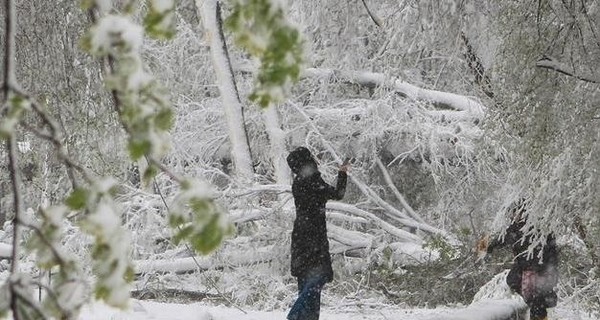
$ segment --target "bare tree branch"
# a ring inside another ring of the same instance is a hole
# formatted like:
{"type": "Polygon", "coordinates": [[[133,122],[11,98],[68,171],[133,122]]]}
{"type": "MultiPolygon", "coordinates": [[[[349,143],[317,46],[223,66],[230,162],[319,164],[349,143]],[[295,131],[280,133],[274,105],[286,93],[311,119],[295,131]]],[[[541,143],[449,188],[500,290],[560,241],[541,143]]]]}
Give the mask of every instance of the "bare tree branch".
{"type": "Polygon", "coordinates": [[[579,80],[592,83],[600,83],[600,79],[596,79],[595,77],[589,75],[585,75],[577,74],[572,68],[552,57],[544,55],[543,57],[536,62],[536,67],[553,70],[568,76],[573,77],[579,80]]]}
{"type": "MultiPolygon", "coordinates": [[[[15,134],[13,131],[6,140],[6,144],[8,152],[9,173],[13,195],[13,205],[14,215],[12,224],[13,228],[12,251],[11,256],[12,258],[10,271],[11,275],[15,275],[18,271],[18,262],[20,235],[21,230],[20,225],[22,210],[20,187],[20,181],[18,165],[17,143],[15,134]]],[[[3,86],[2,90],[3,94],[3,98],[2,105],[5,112],[9,107],[9,96],[10,88],[14,75],[14,68],[13,63],[14,59],[15,15],[15,5],[13,0],[5,0],[5,44],[4,65],[3,86]]],[[[19,292],[18,288],[19,284],[13,280],[9,280],[10,296],[10,306],[15,320],[20,320],[20,314],[18,311],[18,306],[19,292]]]]}
{"type": "Polygon", "coordinates": [[[475,77],[475,81],[477,85],[481,88],[484,94],[488,97],[492,99],[494,98],[494,94],[491,87],[491,81],[487,74],[483,65],[480,59],[477,55],[469,40],[463,31],[461,33],[461,37],[464,43],[467,50],[465,54],[469,67],[472,71],[475,77]]]}
{"type": "Polygon", "coordinates": [[[380,18],[375,15],[369,8],[366,2],[366,0],[362,0],[362,2],[368,14],[373,21],[378,27],[382,27],[382,23],[380,18]]]}

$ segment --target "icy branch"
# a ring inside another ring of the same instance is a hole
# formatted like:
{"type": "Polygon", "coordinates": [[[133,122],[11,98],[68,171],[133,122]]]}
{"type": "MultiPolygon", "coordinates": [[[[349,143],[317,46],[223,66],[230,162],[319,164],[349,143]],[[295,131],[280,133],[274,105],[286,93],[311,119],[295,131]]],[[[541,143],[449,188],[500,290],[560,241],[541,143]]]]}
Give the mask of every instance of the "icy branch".
{"type": "Polygon", "coordinates": [[[600,83],[600,79],[595,78],[594,76],[577,74],[576,73],[573,68],[563,63],[552,57],[545,56],[536,62],[536,66],[540,68],[549,69],[575,78],[582,81],[593,83],[600,83]]]}
{"type": "Polygon", "coordinates": [[[335,70],[331,69],[307,68],[300,77],[306,78],[333,79],[345,82],[356,84],[370,88],[380,87],[389,88],[402,95],[410,99],[427,101],[442,107],[462,111],[468,111],[477,117],[482,117],[485,111],[485,107],[471,98],[457,94],[421,88],[403,81],[398,78],[390,77],[381,73],[335,70]]]}
{"type": "Polygon", "coordinates": [[[334,201],[330,201],[326,204],[326,208],[331,210],[335,210],[352,214],[356,216],[365,218],[375,223],[382,229],[392,235],[403,241],[407,241],[412,242],[421,243],[424,241],[416,235],[398,228],[388,223],[371,213],[358,208],[352,205],[334,201]]]}
{"type": "Polygon", "coordinates": [[[376,157],[376,163],[383,175],[386,182],[398,200],[402,205],[408,214],[414,219],[419,222],[424,223],[424,221],[420,215],[414,211],[414,210],[408,203],[404,197],[399,191],[394,184],[390,176],[388,171],[383,164],[379,158],[380,157],[376,157]]]}

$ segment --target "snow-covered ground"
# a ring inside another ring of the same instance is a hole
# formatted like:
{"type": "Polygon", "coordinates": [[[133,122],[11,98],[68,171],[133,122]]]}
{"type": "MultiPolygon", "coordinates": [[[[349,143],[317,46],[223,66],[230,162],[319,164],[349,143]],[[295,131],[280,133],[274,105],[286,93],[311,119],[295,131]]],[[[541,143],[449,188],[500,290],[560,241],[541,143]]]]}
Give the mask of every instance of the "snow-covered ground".
{"type": "MultiPolygon", "coordinates": [[[[146,301],[132,300],[130,310],[124,311],[111,308],[99,303],[84,308],[80,318],[84,320],[273,320],[277,319],[284,320],[286,316],[286,311],[259,311],[247,309],[242,310],[230,307],[208,305],[203,303],[183,304],[174,304],[146,301]]],[[[407,309],[392,305],[336,306],[328,306],[322,309],[321,320],[467,320],[480,320],[483,314],[489,315],[494,312],[501,312],[514,303],[509,300],[501,300],[494,304],[493,308],[472,306],[465,308],[453,308],[441,307],[433,309],[407,309]]],[[[561,306],[551,311],[550,320],[593,320],[591,316],[584,314],[566,306],[561,306]]]]}

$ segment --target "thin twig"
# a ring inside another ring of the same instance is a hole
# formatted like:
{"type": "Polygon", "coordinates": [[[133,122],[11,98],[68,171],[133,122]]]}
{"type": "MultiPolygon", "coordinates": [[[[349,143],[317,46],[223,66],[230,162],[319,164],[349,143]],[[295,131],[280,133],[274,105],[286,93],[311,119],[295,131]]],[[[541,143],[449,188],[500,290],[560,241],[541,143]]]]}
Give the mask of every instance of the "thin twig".
{"type": "Polygon", "coordinates": [[[574,70],[553,58],[548,56],[544,56],[536,62],[536,66],[540,68],[549,69],[555,71],[582,81],[599,84],[600,83],[600,79],[596,79],[590,76],[584,75],[576,74],[574,70]]]}
{"type": "Polygon", "coordinates": [[[40,228],[34,225],[26,223],[21,222],[21,226],[29,228],[32,229],[39,237],[42,241],[50,250],[57,260],[59,265],[63,266],[67,264],[63,257],[61,256],[59,252],[50,242],[45,236],[40,228]]]}
{"type": "Polygon", "coordinates": [[[382,27],[382,23],[380,18],[378,17],[371,11],[366,2],[366,0],[362,0],[362,2],[369,16],[372,20],[378,27],[382,27]]]}

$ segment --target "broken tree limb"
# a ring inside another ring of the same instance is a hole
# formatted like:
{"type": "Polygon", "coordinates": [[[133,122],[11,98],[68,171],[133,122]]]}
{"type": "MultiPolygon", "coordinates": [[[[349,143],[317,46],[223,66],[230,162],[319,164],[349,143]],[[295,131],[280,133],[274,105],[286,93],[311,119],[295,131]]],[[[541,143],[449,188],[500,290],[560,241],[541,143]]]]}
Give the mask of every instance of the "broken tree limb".
{"type": "Polygon", "coordinates": [[[182,273],[212,269],[224,268],[230,266],[235,266],[248,265],[272,261],[275,256],[273,250],[273,246],[265,246],[255,250],[237,251],[223,254],[219,257],[214,256],[216,255],[165,259],[161,260],[139,260],[134,262],[136,269],[136,274],[153,273],[153,272],[162,273],[182,273]]]}
{"type": "MultiPolygon", "coordinates": [[[[208,256],[196,256],[190,257],[140,260],[134,261],[136,275],[151,273],[174,273],[179,274],[195,272],[199,272],[211,269],[220,269],[233,267],[246,266],[263,263],[269,263],[276,260],[280,262],[281,256],[277,251],[277,246],[281,246],[282,244],[271,245],[251,250],[242,251],[242,250],[220,254],[218,257],[214,255],[208,256]]],[[[349,251],[360,249],[370,248],[370,243],[354,240],[351,247],[343,243],[341,246],[335,246],[330,249],[331,255],[344,254],[349,251]]],[[[340,239],[347,239],[345,237],[340,239]]]]}
{"type": "Polygon", "coordinates": [[[385,231],[403,241],[413,242],[417,243],[421,243],[424,241],[419,236],[398,228],[385,221],[371,213],[358,208],[355,206],[339,202],[334,201],[330,201],[326,203],[326,208],[332,210],[336,210],[349,213],[357,216],[365,218],[371,221],[377,225],[385,231]]]}
{"type": "MultiPolygon", "coordinates": [[[[459,243],[454,236],[447,232],[424,223],[417,222],[406,214],[392,206],[384,200],[374,191],[358,178],[357,176],[350,174],[349,178],[359,189],[366,197],[373,201],[383,209],[385,214],[392,219],[408,227],[420,230],[427,233],[439,235],[452,244],[459,243]]],[[[305,118],[314,131],[316,135],[320,137],[324,146],[327,150],[334,158],[338,163],[342,163],[342,159],[331,145],[322,135],[310,117],[300,108],[295,104],[290,104],[305,118]]],[[[421,242],[423,240],[415,235],[421,242]]]]}
{"type": "Polygon", "coordinates": [[[423,223],[425,222],[421,216],[417,213],[414,210],[408,203],[404,197],[399,191],[394,184],[388,171],[379,158],[380,157],[376,157],[375,161],[381,172],[384,177],[384,179],[396,197],[408,214],[411,217],[417,221],[423,223]]]}
{"type": "Polygon", "coordinates": [[[360,232],[356,231],[347,230],[332,224],[327,224],[327,233],[329,238],[338,242],[348,247],[353,248],[370,248],[373,243],[374,236],[360,232]]]}
{"type": "Polygon", "coordinates": [[[483,118],[485,107],[472,98],[452,93],[426,89],[421,88],[394,77],[390,77],[382,73],[347,71],[319,68],[306,68],[301,75],[302,78],[333,79],[360,85],[369,88],[383,87],[392,89],[397,93],[410,99],[427,101],[445,108],[461,111],[467,111],[477,118],[483,118]]]}

